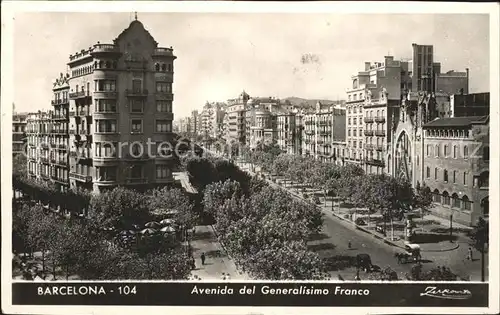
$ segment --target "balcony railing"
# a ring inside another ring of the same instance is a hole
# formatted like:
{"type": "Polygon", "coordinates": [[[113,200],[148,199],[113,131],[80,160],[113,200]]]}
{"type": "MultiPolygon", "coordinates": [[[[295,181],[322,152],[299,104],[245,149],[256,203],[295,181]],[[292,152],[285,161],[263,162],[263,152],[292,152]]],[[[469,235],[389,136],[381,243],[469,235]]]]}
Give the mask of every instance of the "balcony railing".
{"type": "Polygon", "coordinates": [[[129,184],[143,184],[148,182],[148,179],[146,178],[129,178],[125,181],[129,184]]]}
{"type": "Polygon", "coordinates": [[[80,92],[75,92],[69,93],[69,98],[72,99],[76,99],[83,98],[87,96],[86,91],[78,91],[80,92]]]}
{"type": "Polygon", "coordinates": [[[385,150],[384,149],[384,146],[382,145],[376,145],[376,150],[381,151],[385,150]]]}
{"type": "Polygon", "coordinates": [[[376,130],[375,133],[376,136],[385,136],[386,134],[385,130],[376,130]]]}
{"type": "Polygon", "coordinates": [[[65,160],[57,160],[56,163],[57,165],[66,166],[68,165],[67,161],[65,160]]]}
{"type": "Polygon", "coordinates": [[[364,120],[365,123],[372,123],[374,120],[374,118],[372,117],[365,117],[364,120]]]}
{"type": "Polygon", "coordinates": [[[77,131],[73,129],[70,129],[69,132],[70,135],[74,135],[77,134],[77,131]]]}
{"type": "Polygon", "coordinates": [[[371,150],[375,149],[375,145],[371,144],[366,144],[365,147],[366,148],[364,149],[371,150]]]}
{"type": "Polygon", "coordinates": [[[153,56],[173,56],[173,49],[171,48],[155,48],[153,52],[153,56]]]}
{"type": "Polygon", "coordinates": [[[146,89],[126,89],[125,94],[126,92],[126,96],[131,97],[146,97],[148,94],[148,90],[146,89]]]}
{"type": "Polygon", "coordinates": [[[79,134],[82,135],[86,135],[90,134],[90,130],[88,129],[81,129],[80,131],[79,129],[79,134]]]}
{"type": "Polygon", "coordinates": [[[314,134],[314,130],[305,130],[305,133],[310,135],[313,134],[314,134]]]}
{"type": "Polygon", "coordinates": [[[385,122],[386,119],[384,118],[386,117],[380,116],[376,117],[375,116],[375,120],[377,123],[381,123],[385,122]]]}
{"type": "Polygon", "coordinates": [[[49,164],[49,159],[45,157],[40,157],[40,161],[43,163],[49,164]]]}
{"type": "Polygon", "coordinates": [[[105,52],[112,52],[114,53],[119,52],[119,48],[117,45],[109,44],[95,44],[92,53],[105,52]]]}
{"type": "Polygon", "coordinates": [[[86,175],[75,173],[70,172],[69,174],[69,178],[72,179],[82,182],[90,182],[92,181],[92,177],[90,175],[86,175]]]}
{"type": "Polygon", "coordinates": [[[44,149],[48,149],[49,147],[50,146],[46,143],[42,143],[41,142],[40,147],[44,149]]]}
{"type": "Polygon", "coordinates": [[[370,164],[380,166],[384,166],[385,164],[386,163],[382,160],[372,158],[368,158],[364,161],[368,164],[370,164]]]}
{"type": "Polygon", "coordinates": [[[367,136],[372,136],[374,135],[374,131],[372,130],[364,130],[364,135],[367,136]]]}
{"type": "Polygon", "coordinates": [[[74,111],[70,111],[69,113],[69,117],[74,117],[76,114],[76,112],[74,111]]]}

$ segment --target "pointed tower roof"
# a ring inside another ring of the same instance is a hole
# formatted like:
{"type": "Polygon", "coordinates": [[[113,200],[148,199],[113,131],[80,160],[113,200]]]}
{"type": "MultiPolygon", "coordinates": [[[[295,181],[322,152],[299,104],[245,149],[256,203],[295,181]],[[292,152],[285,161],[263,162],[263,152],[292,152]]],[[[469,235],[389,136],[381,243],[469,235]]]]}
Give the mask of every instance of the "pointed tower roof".
{"type": "Polygon", "coordinates": [[[158,46],[158,43],[150,33],[138,19],[137,21],[137,13],[135,16],[136,19],[131,22],[130,25],[119,34],[115,40],[114,38],[114,43],[116,44],[119,40],[122,37],[130,30],[134,27],[138,27],[142,28],[150,39],[154,42],[156,47],[158,46]]]}

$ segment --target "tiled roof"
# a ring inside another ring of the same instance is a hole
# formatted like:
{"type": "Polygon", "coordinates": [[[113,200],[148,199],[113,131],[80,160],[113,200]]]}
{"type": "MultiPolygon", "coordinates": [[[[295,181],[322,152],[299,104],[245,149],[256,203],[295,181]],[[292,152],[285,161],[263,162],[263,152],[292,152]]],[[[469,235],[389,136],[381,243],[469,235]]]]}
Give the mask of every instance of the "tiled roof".
{"type": "Polygon", "coordinates": [[[453,127],[468,126],[474,123],[482,123],[486,122],[489,118],[489,116],[471,116],[467,117],[460,117],[446,118],[442,118],[436,119],[422,126],[425,128],[442,127],[453,127]]]}

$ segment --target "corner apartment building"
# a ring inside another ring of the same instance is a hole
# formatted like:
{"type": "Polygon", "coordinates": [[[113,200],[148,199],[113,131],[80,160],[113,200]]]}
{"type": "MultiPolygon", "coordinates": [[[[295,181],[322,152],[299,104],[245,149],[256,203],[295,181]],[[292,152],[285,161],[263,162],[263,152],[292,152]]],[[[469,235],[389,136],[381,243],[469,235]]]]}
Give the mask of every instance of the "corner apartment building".
{"type": "Polygon", "coordinates": [[[210,138],[214,139],[218,138],[222,135],[223,125],[225,113],[225,104],[217,102],[210,103],[206,102],[200,115],[201,123],[201,135],[208,139],[210,138]]]}
{"type": "Polygon", "coordinates": [[[468,117],[460,117],[436,119],[423,125],[424,135],[424,148],[422,163],[418,174],[431,190],[433,194],[434,207],[432,211],[437,215],[446,218],[452,217],[454,221],[468,225],[474,225],[480,217],[488,218],[489,214],[489,161],[490,157],[489,146],[489,116],[470,116],[468,117]]]}
{"type": "Polygon", "coordinates": [[[24,113],[14,113],[12,120],[12,152],[13,156],[26,153],[25,145],[27,141],[26,140],[26,130],[27,120],[28,114],[24,113]]]}
{"type": "Polygon", "coordinates": [[[197,110],[193,110],[191,113],[190,120],[190,130],[193,135],[197,135],[199,131],[198,125],[199,115],[197,110]]]}
{"type": "Polygon", "coordinates": [[[251,148],[255,148],[261,144],[272,144],[277,142],[278,126],[278,110],[287,110],[292,107],[288,104],[282,103],[281,105],[280,100],[272,97],[266,98],[251,98],[247,101],[245,117],[245,138],[246,142],[245,144],[251,148]]]}
{"type": "Polygon", "coordinates": [[[232,99],[227,100],[227,106],[225,115],[223,119],[224,129],[224,137],[227,143],[237,143],[246,144],[246,128],[245,124],[246,116],[246,105],[250,97],[244,90],[238,98],[232,99]]]}
{"type": "Polygon", "coordinates": [[[69,145],[68,125],[69,123],[69,82],[70,78],[69,74],[62,74],[54,81],[52,89],[54,99],[51,102],[52,110],[47,112],[41,112],[29,115],[27,124],[28,158],[27,167],[28,175],[36,179],[51,181],[59,190],[64,191],[68,189],[69,185],[69,163],[68,159],[69,145]]]}
{"type": "Polygon", "coordinates": [[[304,149],[303,154],[310,155],[319,160],[325,162],[332,162],[343,165],[344,161],[345,149],[346,111],[331,104],[322,104],[318,101],[315,111],[307,113],[304,117],[303,144],[304,149]]]}
{"type": "Polygon", "coordinates": [[[284,152],[288,154],[293,154],[302,155],[302,112],[297,109],[281,109],[276,112],[277,118],[277,144],[280,149],[284,152]]]}
{"type": "Polygon", "coordinates": [[[450,96],[450,107],[451,117],[483,116],[489,115],[490,111],[490,92],[484,92],[482,93],[460,94],[454,94],[450,96]]]}
{"type": "Polygon", "coordinates": [[[64,86],[54,87],[53,114],[39,114],[31,120],[32,126],[30,144],[35,146],[31,151],[31,161],[28,165],[28,172],[38,177],[44,178],[57,173],[57,169],[62,171],[61,183],[72,188],[82,188],[100,192],[122,185],[140,189],[173,183],[171,168],[173,160],[160,144],[172,140],[172,108],[173,97],[172,88],[175,56],[172,48],[161,48],[139,20],[135,19],[111,44],[98,43],[87,49],[83,49],[69,57],[69,75],[63,78],[64,86]],[[50,143],[47,134],[52,132],[58,150],[69,150],[69,167],[61,164],[65,162],[57,154],[51,155],[43,143],[50,143]],[[65,168],[51,168],[52,155],[56,164],[65,168]],[[58,130],[55,134],[50,130],[58,130]]]}

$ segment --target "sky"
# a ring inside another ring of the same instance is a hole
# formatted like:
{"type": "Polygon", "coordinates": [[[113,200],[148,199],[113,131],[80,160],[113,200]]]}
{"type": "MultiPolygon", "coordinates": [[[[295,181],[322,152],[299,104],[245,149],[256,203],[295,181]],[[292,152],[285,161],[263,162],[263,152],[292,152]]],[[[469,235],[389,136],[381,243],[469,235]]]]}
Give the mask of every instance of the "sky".
{"type": "MultiPolygon", "coordinates": [[[[175,94],[173,107],[175,118],[188,116],[193,109],[201,109],[206,101],[222,101],[237,97],[243,89],[252,96],[299,97],[315,99],[345,99],[345,91],[349,87],[351,76],[364,69],[364,61],[382,61],[385,55],[392,55],[397,60],[411,57],[411,43],[434,45],[435,61],[441,62],[443,72],[450,70],[464,71],[470,68],[470,92],[489,92],[489,15],[471,14],[390,14],[308,14],[284,13],[138,13],[138,18],[159,44],[159,47],[173,47],[176,57],[173,89],[175,94]]],[[[14,27],[14,101],[16,111],[23,112],[50,109],[52,83],[62,72],[66,72],[69,55],[100,42],[109,44],[133,21],[133,13],[86,13],[44,12],[28,13],[15,14],[14,27]]]]}

